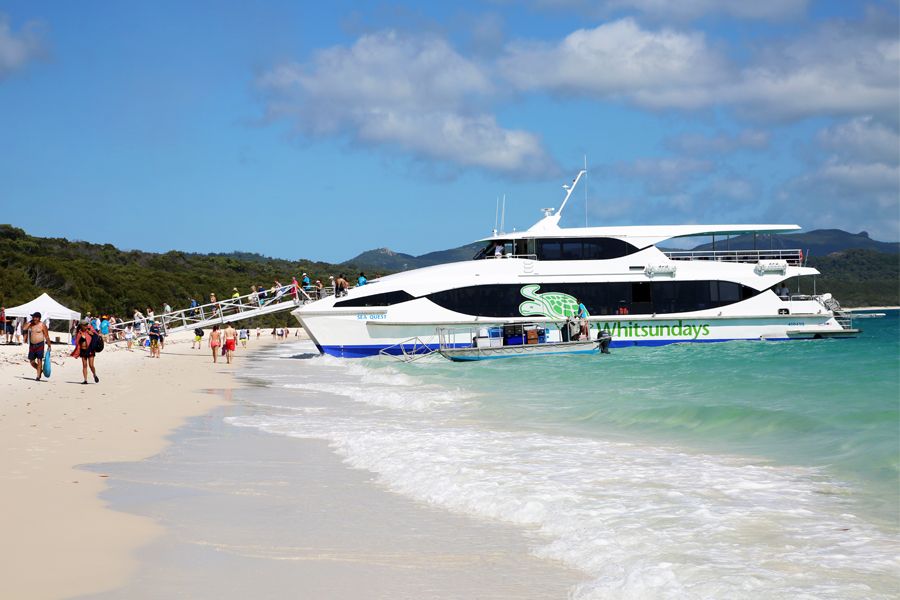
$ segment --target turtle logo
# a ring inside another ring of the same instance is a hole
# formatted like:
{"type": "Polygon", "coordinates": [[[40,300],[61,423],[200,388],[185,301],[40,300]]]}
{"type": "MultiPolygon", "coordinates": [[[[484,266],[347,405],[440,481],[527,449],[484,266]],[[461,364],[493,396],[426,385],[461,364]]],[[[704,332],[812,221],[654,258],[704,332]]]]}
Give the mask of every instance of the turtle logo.
{"type": "Polygon", "coordinates": [[[578,303],[575,297],[561,292],[550,292],[542,294],[537,293],[541,285],[524,285],[520,291],[521,295],[530,300],[520,303],[519,308],[520,314],[524,316],[544,316],[549,318],[558,319],[575,316],[578,310],[578,303]]]}

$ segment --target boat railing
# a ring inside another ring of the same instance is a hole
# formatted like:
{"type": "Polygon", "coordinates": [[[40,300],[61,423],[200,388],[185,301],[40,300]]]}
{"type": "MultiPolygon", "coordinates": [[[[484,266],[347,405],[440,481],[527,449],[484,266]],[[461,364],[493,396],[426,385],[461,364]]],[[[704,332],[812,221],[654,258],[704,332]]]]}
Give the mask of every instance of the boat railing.
{"type": "Polygon", "coordinates": [[[501,255],[486,255],[482,258],[487,259],[516,259],[537,260],[537,254],[507,254],[505,253],[501,255]]]}
{"type": "Polygon", "coordinates": [[[723,262],[750,263],[757,263],[761,261],[786,261],[789,266],[802,266],[803,258],[803,252],[799,249],[776,249],[774,250],[714,250],[664,251],[665,255],[672,260],[703,260],[723,262]]]}

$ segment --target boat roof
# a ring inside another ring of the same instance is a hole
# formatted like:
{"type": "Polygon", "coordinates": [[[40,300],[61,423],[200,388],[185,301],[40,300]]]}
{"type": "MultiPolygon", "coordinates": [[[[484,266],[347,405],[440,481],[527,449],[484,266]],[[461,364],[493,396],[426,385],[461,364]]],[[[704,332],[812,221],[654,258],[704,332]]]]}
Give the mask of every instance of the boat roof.
{"type": "Polygon", "coordinates": [[[478,242],[513,240],[527,238],[588,238],[607,237],[624,239],[639,247],[654,245],[666,240],[680,237],[747,234],[754,233],[780,233],[800,230],[801,226],[794,224],[730,224],[662,225],[559,228],[554,215],[546,217],[527,230],[509,233],[497,233],[489,237],[481,238],[478,242]]]}

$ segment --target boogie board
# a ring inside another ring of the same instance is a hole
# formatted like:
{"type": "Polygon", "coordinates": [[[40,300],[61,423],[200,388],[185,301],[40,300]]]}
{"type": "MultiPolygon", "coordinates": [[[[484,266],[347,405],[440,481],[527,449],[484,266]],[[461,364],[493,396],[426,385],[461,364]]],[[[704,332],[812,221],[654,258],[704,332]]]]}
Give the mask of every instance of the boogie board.
{"type": "Polygon", "coordinates": [[[43,376],[49,378],[51,374],[51,368],[50,351],[51,350],[47,349],[44,355],[43,362],[43,376]]]}

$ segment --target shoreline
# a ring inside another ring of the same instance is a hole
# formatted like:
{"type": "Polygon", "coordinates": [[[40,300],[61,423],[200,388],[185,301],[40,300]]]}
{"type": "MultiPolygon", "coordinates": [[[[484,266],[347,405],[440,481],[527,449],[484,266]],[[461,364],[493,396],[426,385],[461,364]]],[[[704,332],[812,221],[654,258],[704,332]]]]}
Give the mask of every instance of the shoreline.
{"type": "MultiPolygon", "coordinates": [[[[161,359],[151,360],[145,351],[127,352],[123,345],[110,345],[95,358],[100,384],[81,385],[81,361],[67,357],[72,346],[54,344],[53,372],[49,381],[34,382],[32,369],[24,359],[25,345],[0,346],[0,440],[0,475],[5,483],[0,505],[0,527],[5,533],[0,558],[0,573],[8,596],[35,599],[68,597],[101,592],[124,584],[139,566],[135,552],[162,534],[162,527],[149,518],[113,511],[101,497],[111,483],[108,474],[85,471],[84,465],[142,460],[157,454],[169,444],[171,434],[193,416],[203,415],[226,402],[221,396],[202,392],[205,388],[232,389],[240,383],[230,373],[237,365],[212,364],[208,348],[190,350],[190,334],[179,334],[168,339],[161,359]]],[[[248,351],[271,343],[267,337],[251,341],[248,351]]],[[[238,363],[248,355],[244,350],[236,353],[238,363]]]]}
{"type": "Polygon", "coordinates": [[[234,403],[215,408],[207,415],[191,419],[175,436],[175,441],[160,454],[142,462],[92,466],[117,472],[117,482],[103,495],[114,508],[152,517],[163,524],[166,532],[138,551],[141,567],[123,587],[87,596],[81,600],[121,600],[139,597],[174,597],[234,599],[294,596],[306,598],[480,598],[484,600],[507,600],[513,598],[565,598],[586,579],[583,573],[531,554],[529,540],[536,532],[453,512],[390,491],[369,471],[350,467],[325,440],[291,438],[224,423],[225,416],[240,417],[259,410],[248,397],[268,391],[244,387],[235,393],[234,403]]]}

